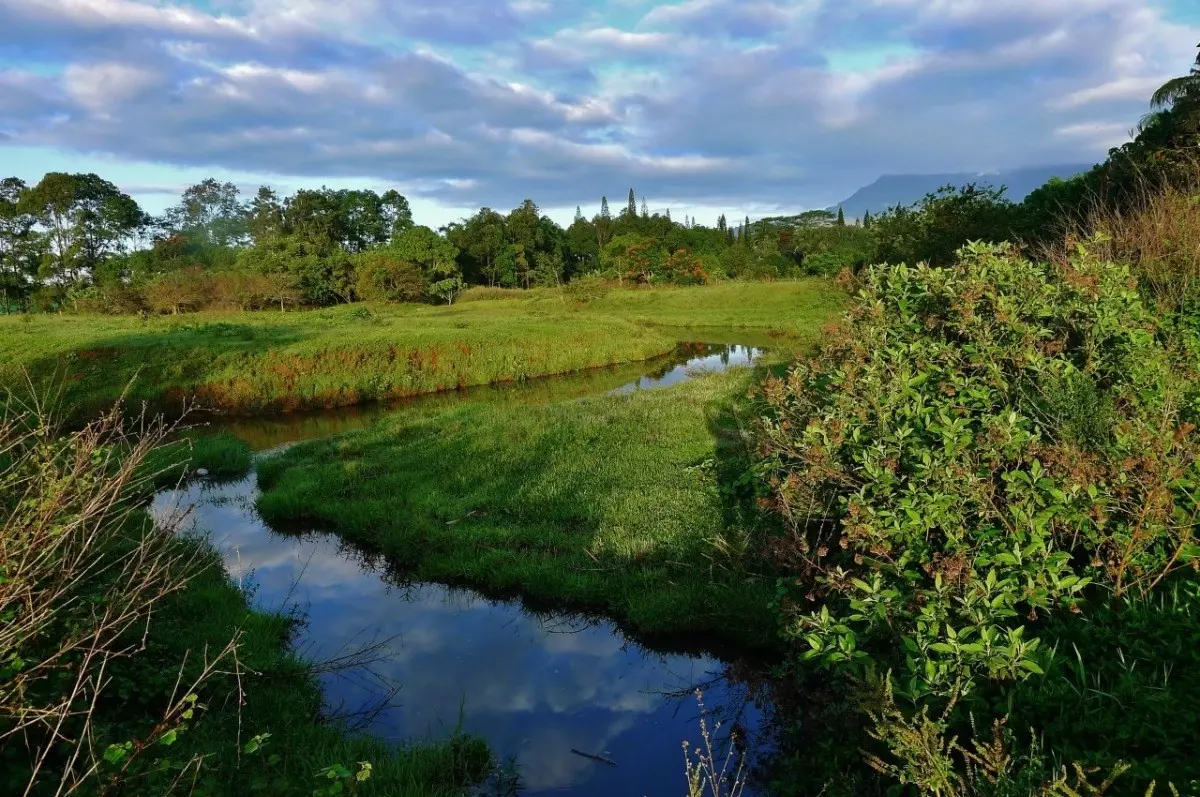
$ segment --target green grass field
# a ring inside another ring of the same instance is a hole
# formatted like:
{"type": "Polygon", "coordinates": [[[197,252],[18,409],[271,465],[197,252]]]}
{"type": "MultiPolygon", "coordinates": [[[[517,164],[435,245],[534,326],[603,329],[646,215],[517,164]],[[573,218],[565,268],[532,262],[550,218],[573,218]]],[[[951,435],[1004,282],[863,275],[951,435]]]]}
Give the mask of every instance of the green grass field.
{"type": "Polygon", "coordinates": [[[0,318],[0,386],[25,390],[26,373],[36,385],[59,384],[64,404],[73,414],[84,415],[111,403],[128,386],[130,397],[160,403],[196,398],[201,404],[235,412],[342,406],[404,397],[473,385],[500,383],[648,359],[672,350],[677,335],[653,325],[742,327],[770,334],[787,346],[802,346],[840,306],[840,294],[826,281],[806,280],[774,283],[728,283],[709,287],[611,291],[586,302],[571,303],[552,290],[531,291],[524,298],[466,302],[451,307],[364,304],[301,312],[209,313],[151,318],[45,315],[0,318]]]}
{"type": "Polygon", "coordinates": [[[260,512],[277,526],[315,522],[370,550],[382,552],[399,570],[415,579],[467,584],[485,591],[601,611],[641,634],[710,634],[762,647],[770,644],[775,626],[767,605],[775,592],[773,580],[747,569],[759,519],[741,481],[750,459],[740,427],[750,408],[746,394],[758,375],[748,369],[733,369],[667,389],[522,407],[517,413],[501,404],[462,402],[457,407],[399,412],[362,431],[300,445],[259,464],[260,512]]]}

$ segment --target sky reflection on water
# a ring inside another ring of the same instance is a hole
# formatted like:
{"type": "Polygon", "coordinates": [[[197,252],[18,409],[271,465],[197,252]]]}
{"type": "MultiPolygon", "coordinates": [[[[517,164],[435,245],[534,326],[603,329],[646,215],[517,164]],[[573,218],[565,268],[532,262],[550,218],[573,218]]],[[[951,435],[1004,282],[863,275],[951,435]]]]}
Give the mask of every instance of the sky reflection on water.
{"type": "MultiPolygon", "coordinates": [[[[157,495],[153,510],[163,518],[175,507],[191,509],[183,530],[208,535],[221,552],[231,576],[251,589],[255,605],[266,610],[297,610],[306,618],[295,642],[305,656],[321,662],[373,643],[383,643],[369,664],[322,675],[326,704],[336,712],[354,713],[371,707],[397,689],[392,707],[366,718],[364,730],[393,741],[447,735],[461,723],[462,730],[485,737],[497,757],[516,760],[524,794],[621,795],[678,795],[686,790],[681,742],[701,742],[694,689],[701,686],[712,721],[723,721],[722,735],[735,725],[747,731],[752,749],[765,715],[748,686],[728,677],[725,664],[705,655],[660,654],[626,639],[611,623],[564,614],[530,612],[517,601],[490,601],[471,591],[432,584],[404,585],[332,534],[280,535],[271,531],[255,512],[256,476],[224,484],[197,481],[181,492],[157,495]],[[616,761],[615,767],[574,754],[574,749],[616,761]]],[[[671,360],[614,389],[617,393],[677,384],[696,372],[752,363],[762,350],[739,346],[688,344],[671,360]]],[[[328,423],[298,414],[290,426],[285,416],[262,420],[258,448],[330,433],[328,423]]],[[[352,415],[337,431],[374,422],[380,414],[352,415]]]]}
{"type": "Polygon", "coordinates": [[[566,793],[578,795],[679,794],[683,785],[681,741],[699,742],[698,712],[692,690],[705,684],[705,701],[714,716],[755,730],[763,716],[746,686],[725,680],[725,665],[711,657],[658,654],[628,640],[610,624],[569,615],[532,613],[516,602],[489,601],[472,592],[434,584],[394,585],[384,572],[328,534],[280,535],[268,530],[253,508],[256,478],[221,484],[198,481],[182,492],[159,494],[153,508],[162,517],[176,507],[193,507],[183,529],[209,534],[223,556],[232,577],[251,588],[255,605],[270,611],[295,607],[306,617],[296,643],[309,658],[322,662],[373,642],[386,643],[372,664],[322,676],[327,706],[351,713],[371,706],[392,687],[399,687],[395,706],[374,717],[365,729],[390,740],[445,736],[458,725],[461,710],[463,730],[483,736],[501,759],[516,758],[525,794],[566,793]],[[575,755],[572,748],[615,760],[615,767],[575,755]]]}

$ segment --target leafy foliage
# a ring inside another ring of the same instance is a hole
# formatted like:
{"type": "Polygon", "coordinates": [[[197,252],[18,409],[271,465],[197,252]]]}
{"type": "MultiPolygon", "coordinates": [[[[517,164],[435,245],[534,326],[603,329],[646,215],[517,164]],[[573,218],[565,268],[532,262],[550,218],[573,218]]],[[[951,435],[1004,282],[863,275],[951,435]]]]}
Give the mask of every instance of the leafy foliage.
{"type": "Polygon", "coordinates": [[[945,186],[910,207],[894,207],[872,219],[872,232],[877,243],[874,262],[907,263],[926,262],[939,267],[954,264],[956,250],[970,242],[983,241],[998,243],[1012,239],[1017,226],[1017,207],[1004,198],[1004,190],[971,184],[963,187],[945,186]]]}
{"type": "Polygon", "coordinates": [[[790,530],[775,541],[774,555],[796,575],[779,586],[787,633],[803,650],[802,656],[862,679],[891,671],[890,687],[906,704],[924,706],[987,699],[1042,676],[1055,661],[1055,643],[1042,634],[1045,618],[1086,618],[1098,601],[1142,601],[1190,576],[1200,551],[1194,537],[1199,444],[1193,425],[1197,411],[1192,336],[1168,326],[1143,304],[1129,268],[1098,260],[1081,247],[1060,266],[1028,262],[1006,246],[966,246],[955,268],[879,266],[867,270],[847,324],[820,352],[764,388],[774,413],[764,429],[774,501],[790,530]]]}

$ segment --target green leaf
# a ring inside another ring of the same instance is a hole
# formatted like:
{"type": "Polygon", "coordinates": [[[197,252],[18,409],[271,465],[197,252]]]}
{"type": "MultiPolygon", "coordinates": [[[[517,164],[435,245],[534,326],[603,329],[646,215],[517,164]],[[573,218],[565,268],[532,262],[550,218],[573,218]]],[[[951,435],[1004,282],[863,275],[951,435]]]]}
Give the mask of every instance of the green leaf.
{"type": "Polygon", "coordinates": [[[128,756],[128,750],[124,745],[110,744],[106,749],[103,757],[106,762],[115,765],[120,763],[128,756]]]}

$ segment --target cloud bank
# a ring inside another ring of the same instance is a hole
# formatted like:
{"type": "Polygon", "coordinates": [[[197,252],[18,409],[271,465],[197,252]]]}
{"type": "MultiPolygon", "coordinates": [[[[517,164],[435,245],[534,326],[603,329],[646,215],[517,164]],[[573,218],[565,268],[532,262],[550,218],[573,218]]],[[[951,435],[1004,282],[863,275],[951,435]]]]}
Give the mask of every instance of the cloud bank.
{"type": "Polygon", "coordinates": [[[793,207],[829,203],[883,173],[968,171],[1096,160],[1127,136],[1156,84],[1188,69],[1200,31],[1149,0],[629,0],[553,3],[536,0],[464,0],[454,4],[408,0],[240,0],[192,5],[134,0],[8,0],[0,6],[0,146],[47,147],[178,167],[208,167],[313,179],[358,178],[397,185],[409,195],[451,206],[511,207],[528,195],[551,207],[595,204],[602,192],[618,200],[631,185],[657,206],[793,207]]]}

